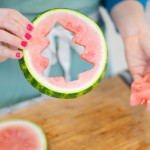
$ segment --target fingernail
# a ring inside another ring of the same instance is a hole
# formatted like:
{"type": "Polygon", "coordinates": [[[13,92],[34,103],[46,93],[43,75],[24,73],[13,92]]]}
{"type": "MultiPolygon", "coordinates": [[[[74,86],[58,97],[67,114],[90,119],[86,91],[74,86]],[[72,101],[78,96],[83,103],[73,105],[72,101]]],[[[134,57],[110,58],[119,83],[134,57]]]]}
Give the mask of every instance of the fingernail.
{"type": "Polygon", "coordinates": [[[16,53],[16,57],[20,58],[20,53],[16,53]]]}
{"type": "Polygon", "coordinates": [[[21,44],[24,48],[25,47],[27,46],[27,42],[26,41],[22,41],[21,44]]]}
{"type": "Polygon", "coordinates": [[[31,34],[27,33],[26,32],[25,37],[28,41],[29,40],[32,38],[31,34]]]}
{"type": "Polygon", "coordinates": [[[31,31],[34,29],[32,25],[30,24],[28,24],[27,27],[28,30],[31,31]]]}

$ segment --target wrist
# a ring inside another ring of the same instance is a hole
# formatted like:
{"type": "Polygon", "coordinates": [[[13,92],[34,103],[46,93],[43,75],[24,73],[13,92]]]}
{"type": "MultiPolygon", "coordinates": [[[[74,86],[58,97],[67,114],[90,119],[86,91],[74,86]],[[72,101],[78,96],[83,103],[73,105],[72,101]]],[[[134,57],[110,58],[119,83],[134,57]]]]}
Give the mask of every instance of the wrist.
{"type": "Polygon", "coordinates": [[[149,27],[148,23],[146,19],[143,6],[137,1],[131,0],[133,1],[126,0],[113,7],[111,11],[112,18],[118,29],[123,39],[127,37],[135,35],[140,32],[140,29],[144,29],[149,27]]]}

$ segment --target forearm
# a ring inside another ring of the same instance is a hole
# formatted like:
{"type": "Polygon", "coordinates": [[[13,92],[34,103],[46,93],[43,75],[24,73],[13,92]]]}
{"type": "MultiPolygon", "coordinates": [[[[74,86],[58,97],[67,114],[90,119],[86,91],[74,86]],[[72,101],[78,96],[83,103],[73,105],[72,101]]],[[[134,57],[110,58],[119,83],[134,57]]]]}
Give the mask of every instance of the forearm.
{"type": "Polygon", "coordinates": [[[143,6],[138,2],[133,0],[127,0],[125,1],[120,3],[113,7],[111,11],[111,15],[122,37],[124,38],[135,35],[136,34],[140,32],[139,29],[144,28],[148,28],[148,22],[147,22],[145,17],[144,10],[143,6]]]}

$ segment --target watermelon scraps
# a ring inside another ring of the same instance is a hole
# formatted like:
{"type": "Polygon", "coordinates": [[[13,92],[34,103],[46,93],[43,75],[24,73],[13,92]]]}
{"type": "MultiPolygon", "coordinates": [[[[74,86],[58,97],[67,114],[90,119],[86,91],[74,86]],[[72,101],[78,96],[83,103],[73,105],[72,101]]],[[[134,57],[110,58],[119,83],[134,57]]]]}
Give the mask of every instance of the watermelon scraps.
{"type": "Polygon", "coordinates": [[[150,111],[150,73],[147,73],[144,77],[144,78],[134,81],[131,86],[131,90],[130,103],[131,106],[140,105],[140,104],[145,105],[148,111],[150,111]]]}

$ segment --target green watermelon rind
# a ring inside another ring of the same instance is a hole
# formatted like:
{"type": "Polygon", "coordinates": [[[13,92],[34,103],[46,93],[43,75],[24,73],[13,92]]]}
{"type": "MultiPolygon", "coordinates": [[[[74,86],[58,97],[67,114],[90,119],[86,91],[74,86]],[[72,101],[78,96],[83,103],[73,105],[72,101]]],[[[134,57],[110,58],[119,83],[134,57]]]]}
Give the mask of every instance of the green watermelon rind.
{"type": "Polygon", "coordinates": [[[33,127],[35,127],[39,132],[40,130],[40,135],[42,139],[44,142],[44,147],[43,145],[44,149],[41,150],[47,150],[48,147],[47,140],[46,136],[43,130],[35,123],[31,121],[22,119],[10,119],[12,120],[8,120],[0,121],[0,128],[1,130],[1,126],[6,125],[7,125],[7,124],[11,126],[12,123],[18,123],[16,122],[26,123],[32,126],[33,127]]]}
{"type": "MultiPolygon", "coordinates": [[[[108,57],[107,46],[105,39],[104,42],[105,40],[105,45],[106,57],[105,64],[103,70],[103,71],[100,75],[95,81],[92,85],[83,90],[75,92],[69,93],[62,92],[56,91],[55,91],[52,89],[46,87],[41,83],[39,83],[39,81],[33,77],[32,72],[31,74],[26,64],[25,57],[24,57],[21,59],[19,61],[20,66],[23,73],[28,82],[36,89],[41,92],[49,96],[56,97],[54,98],[69,99],[76,98],[81,96],[89,92],[93,89],[100,83],[104,76],[107,68],[108,57]]],[[[98,28],[102,34],[104,40],[104,36],[100,28],[92,19],[85,15],[81,14],[81,13],[71,9],[65,8],[56,8],[54,9],[48,10],[40,14],[35,18],[33,19],[32,23],[34,24],[42,15],[51,11],[58,10],[70,10],[75,12],[85,17],[86,17],[92,21],[98,28]]],[[[24,50],[22,50],[23,52],[24,54],[24,50]]]]}

